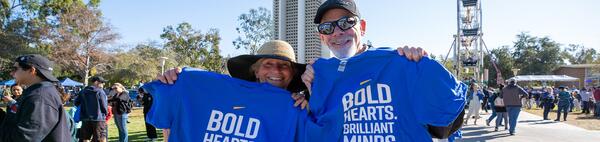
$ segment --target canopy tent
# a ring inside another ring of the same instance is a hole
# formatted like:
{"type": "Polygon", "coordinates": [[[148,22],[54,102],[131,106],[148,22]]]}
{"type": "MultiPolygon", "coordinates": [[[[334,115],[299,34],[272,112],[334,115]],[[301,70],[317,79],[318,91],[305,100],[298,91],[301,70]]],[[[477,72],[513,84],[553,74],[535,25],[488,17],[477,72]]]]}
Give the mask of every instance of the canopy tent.
{"type": "Polygon", "coordinates": [[[520,76],[516,76],[509,79],[513,79],[517,81],[576,81],[580,79],[578,78],[577,78],[565,75],[518,75],[520,76]]]}
{"type": "Polygon", "coordinates": [[[0,85],[4,85],[11,86],[15,84],[15,80],[13,78],[12,80],[4,81],[6,82],[1,82],[0,85]]]}
{"type": "Polygon", "coordinates": [[[78,86],[83,86],[83,83],[78,82],[70,79],[71,78],[67,78],[65,79],[61,81],[60,81],[62,86],[73,86],[71,87],[78,86]]]}
{"type": "MultiPolygon", "coordinates": [[[[83,83],[78,82],[70,79],[68,78],[67,78],[65,79],[61,81],[60,80],[61,84],[61,85],[66,86],[83,86],[83,83]]],[[[4,82],[0,82],[0,85],[5,85],[10,86],[15,84],[15,80],[13,79],[11,80],[9,80],[4,82]]]]}

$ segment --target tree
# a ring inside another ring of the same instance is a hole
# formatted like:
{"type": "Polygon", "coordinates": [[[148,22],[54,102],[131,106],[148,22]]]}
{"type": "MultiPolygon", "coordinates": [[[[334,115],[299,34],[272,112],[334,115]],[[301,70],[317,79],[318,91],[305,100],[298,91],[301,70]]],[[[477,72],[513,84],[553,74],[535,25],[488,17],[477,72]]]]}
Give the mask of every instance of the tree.
{"type": "Polygon", "coordinates": [[[536,75],[549,74],[560,65],[564,63],[561,54],[560,44],[552,40],[548,37],[544,37],[540,38],[529,35],[526,33],[522,33],[517,36],[517,41],[514,42],[514,51],[512,54],[515,61],[515,67],[520,68],[519,74],[525,74],[536,75]]]}
{"type": "MultiPolygon", "coordinates": [[[[29,0],[0,0],[0,51],[12,51],[10,52],[0,52],[0,71],[0,78],[8,78],[9,74],[6,68],[12,66],[12,60],[17,56],[24,54],[33,54],[33,53],[45,55],[51,51],[50,46],[47,42],[51,41],[44,37],[49,34],[59,23],[56,17],[68,10],[74,5],[85,5],[83,0],[37,0],[33,1],[29,0]]],[[[87,4],[88,6],[97,8],[100,1],[98,0],[90,0],[87,4]]]]}
{"type": "Polygon", "coordinates": [[[590,64],[599,59],[599,56],[597,52],[594,48],[586,48],[585,46],[581,45],[573,44],[569,44],[567,48],[563,51],[563,56],[568,59],[568,61],[572,64],[590,64]]]}
{"type": "Polygon", "coordinates": [[[168,26],[163,29],[163,34],[160,35],[162,39],[166,40],[165,47],[177,53],[176,59],[178,62],[178,66],[184,66],[184,65],[203,68],[207,70],[221,73],[224,67],[218,44],[221,39],[219,33],[217,29],[211,29],[205,34],[198,30],[194,30],[189,23],[185,22],[179,24],[176,29],[172,26],[168,26]]]}
{"type": "Polygon", "coordinates": [[[0,80],[6,80],[13,77],[10,76],[10,70],[9,68],[13,66],[14,60],[17,56],[25,54],[30,54],[39,53],[43,52],[35,48],[30,48],[26,47],[26,43],[23,38],[17,35],[9,35],[0,32],[0,52],[0,66],[0,80]],[[4,52],[6,51],[11,51],[9,52],[4,52]]]}
{"type": "Polygon", "coordinates": [[[258,9],[252,9],[247,13],[241,14],[238,18],[238,26],[235,30],[241,35],[233,41],[233,45],[238,49],[244,49],[248,50],[250,54],[255,54],[260,46],[264,43],[270,40],[274,37],[274,21],[272,18],[270,11],[263,7],[259,7],[258,9]]]}
{"type": "Polygon", "coordinates": [[[497,72],[498,72],[491,62],[493,58],[495,62],[497,67],[501,74],[503,79],[507,79],[513,76],[513,74],[511,70],[513,67],[513,59],[511,55],[512,54],[511,50],[509,46],[504,46],[491,50],[489,55],[484,57],[484,68],[489,70],[488,77],[488,84],[491,85],[497,82],[497,72]]]}
{"type": "MultiPolygon", "coordinates": [[[[138,83],[153,80],[156,75],[161,72],[161,63],[159,58],[162,57],[174,58],[175,54],[169,50],[162,49],[161,45],[160,45],[155,42],[145,43],[139,44],[134,48],[128,51],[119,51],[114,54],[115,58],[114,62],[111,63],[112,69],[102,74],[102,75],[111,82],[117,82],[122,83],[128,85],[137,85],[138,83]]],[[[176,64],[175,60],[166,60],[166,66],[171,66],[172,68],[176,64]]]]}
{"type": "Polygon", "coordinates": [[[119,38],[118,34],[112,31],[112,27],[102,21],[101,12],[98,8],[91,7],[83,5],[73,5],[68,11],[61,13],[58,17],[59,24],[55,31],[51,32],[48,37],[52,42],[53,51],[50,56],[64,71],[71,72],[80,76],[84,79],[84,84],[87,85],[89,76],[94,75],[93,73],[99,74],[110,69],[109,63],[115,58],[106,52],[106,46],[109,45],[119,38]]]}

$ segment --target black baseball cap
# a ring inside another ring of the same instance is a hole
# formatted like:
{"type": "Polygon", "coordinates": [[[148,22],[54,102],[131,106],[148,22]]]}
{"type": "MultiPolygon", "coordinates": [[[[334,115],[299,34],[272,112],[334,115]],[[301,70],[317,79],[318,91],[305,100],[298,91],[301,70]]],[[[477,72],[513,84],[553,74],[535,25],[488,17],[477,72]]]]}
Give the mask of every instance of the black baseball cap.
{"type": "Polygon", "coordinates": [[[16,62],[28,64],[32,66],[38,71],[47,79],[50,81],[57,82],[59,81],[56,77],[52,75],[53,70],[52,65],[53,67],[53,62],[52,62],[47,58],[38,54],[31,54],[27,55],[23,55],[16,58],[16,62]]]}
{"type": "Polygon", "coordinates": [[[97,81],[103,83],[107,82],[107,80],[102,77],[98,76],[95,76],[90,79],[90,80],[92,83],[97,81]]]}
{"type": "Polygon", "coordinates": [[[328,0],[323,3],[320,6],[317,11],[314,21],[315,24],[319,24],[320,23],[323,16],[328,10],[333,9],[344,9],[348,11],[354,15],[360,17],[360,14],[358,9],[354,1],[355,0],[328,0]]]}

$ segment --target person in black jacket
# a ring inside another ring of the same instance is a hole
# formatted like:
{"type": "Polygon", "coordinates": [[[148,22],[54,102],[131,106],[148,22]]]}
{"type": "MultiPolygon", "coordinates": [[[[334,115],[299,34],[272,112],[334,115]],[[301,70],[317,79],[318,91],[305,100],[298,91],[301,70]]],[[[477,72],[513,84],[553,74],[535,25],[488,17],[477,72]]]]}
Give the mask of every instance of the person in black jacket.
{"type": "Polygon", "coordinates": [[[90,139],[95,142],[100,141],[105,142],[107,138],[107,132],[106,117],[108,113],[107,98],[106,94],[103,88],[106,81],[104,78],[97,76],[90,78],[90,81],[94,85],[85,87],[79,94],[75,102],[75,106],[80,106],[80,119],[82,122],[82,126],[80,130],[81,136],[82,141],[89,141],[90,139]]]}
{"type": "Polygon", "coordinates": [[[127,142],[128,140],[127,121],[128,117],[128,113],[132,112],[131,111],[131,107],[130,104],[131,100],[129,95],[122,84],[118,83],[115,83],[111,88],[114,93],[109,100],[109,104],[110,103],[112,107],[112,111],[114,115],[114,120],[119,132],[119,141],[122,142],[127,142]]]}
{"type": "Polygon", "coordinates": [[[153,100],[152,95],[147,92],[141,87],[138,90],[139,94],[138,96],[142,95],[141,96],[141,103],[143,106],[143,111],[145,123],[145,126],[147,134],[148,141],[149,141],[153,142],[157,140],[157,135],[156,128],[152,125],[148,123],[147,124],[146,118],[145,120],[147,114],[152,106],[152,102],[153,100]]]}
{"type": "Polygon", "coordinates": [[[57,87],[53,82],[58,82],[58,79],[52,75],[52,62],[40,55],[34,54],[20,56],[16,59],[12,69],[11,74],[15,79],[16,83],[21,85],[28,86],[23,92],[23,95],[16,100],[17,104],[12,104],[7,111],[9,113],[14,113],[13,119],[5,119],[0,128],[0,141],[5,142],[38,141],[49,141],[62,142],[71,141],[71,137],[66,119],[66,115],[57,87]]]}
{"type": "Polygon", "coordinates": [[[486,86],[482,91],[484,95],[484,96],[482,100],[483,101],[482,104],[482,108],[487,114],[488,112],[488,108],[490,107],[489,104],[488,100],[492,93],[491,92],[489,89],[490,88],[486,86]]]}

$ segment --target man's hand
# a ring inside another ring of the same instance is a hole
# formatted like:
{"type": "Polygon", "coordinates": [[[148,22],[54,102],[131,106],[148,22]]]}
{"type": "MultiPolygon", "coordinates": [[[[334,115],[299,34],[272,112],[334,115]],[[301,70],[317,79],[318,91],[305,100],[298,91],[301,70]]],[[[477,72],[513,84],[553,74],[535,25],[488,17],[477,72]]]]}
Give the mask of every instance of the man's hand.
{"type": "Polygon", "coordinates": [[[293,99],[295,100],[294,107],[298,107],[298,105],[301,109],[305,109],[308,105],[308,101],[306,99],[304,94],[297,93],[293,93],[292,96],[293,99]]]}
{"type": "Polygon", "coordinates": [[[397,50],[399,55],[404,55],[409,60],[418,62],[421,58],[425,56],[425,57],[428,56],[428,53],[422,49],[423,48],[417,47],[418,48],[405,46],[403,47],[398,47],[397,50]]]}
{"type": "Polygon", "coordinates": [[[177,68],[173,68],[167,71],[163,74],[161,74],[159,73],[156,78],[158,80],[160,80],[160,82],[170,84],[174,84],[175,80],[177,80],[177,75],[181,73],[182,69],[178,67],[177,68]]]}

